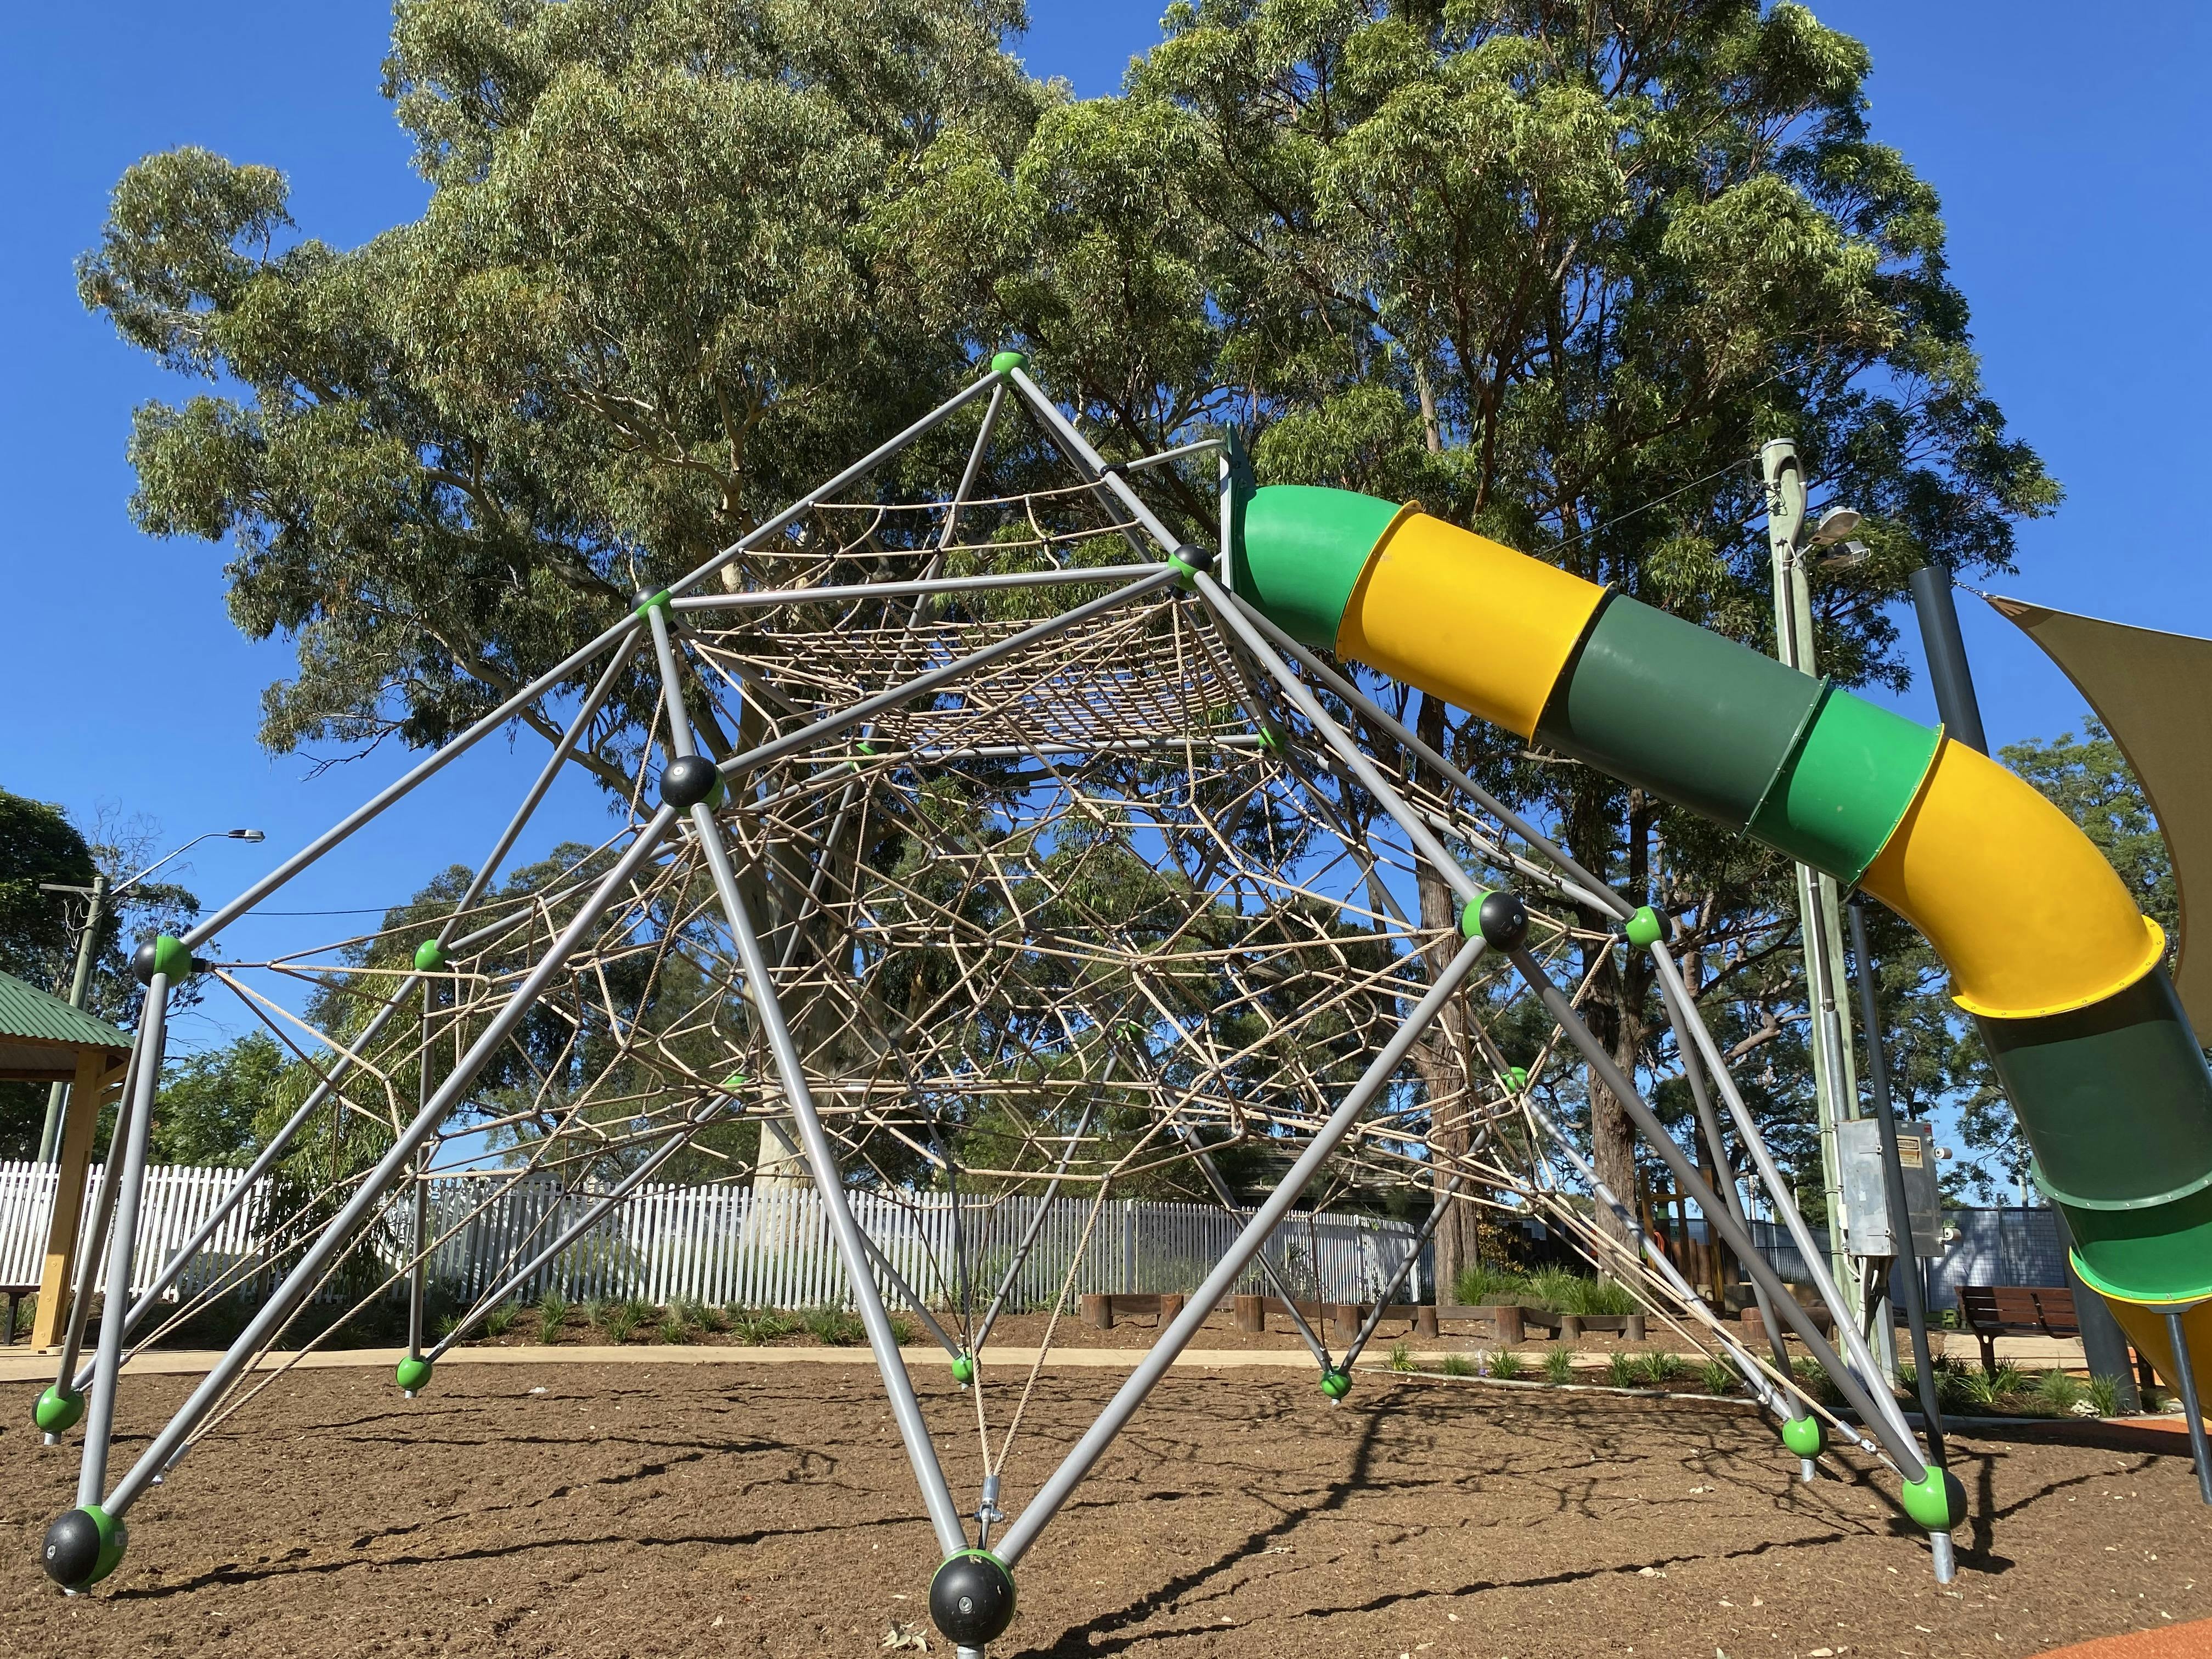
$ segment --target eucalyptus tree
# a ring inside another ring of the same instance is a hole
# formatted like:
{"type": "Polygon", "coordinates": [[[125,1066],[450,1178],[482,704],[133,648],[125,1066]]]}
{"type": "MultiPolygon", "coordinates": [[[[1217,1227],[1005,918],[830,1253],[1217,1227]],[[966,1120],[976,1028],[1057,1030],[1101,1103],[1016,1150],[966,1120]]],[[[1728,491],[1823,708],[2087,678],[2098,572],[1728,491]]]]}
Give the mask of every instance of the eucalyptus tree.
{"type": "MultiPolygon", "coordinates": [[[[1866,49],[1798,5],[1706,0],[1658,9],[1614,0],[1180,0],[1118,97],[1051,107],[1011,167],[969,133],[948,132],[911,165],[909,189],[879,216],[884,241],[908,254],[916,307],[1028,342],[1059,392],[1130,451],[1214,422],[1243,427],[1262,481],[1329,483],[1405,499],[1750,644],[1771,647],[1772,604],[1754,450],[1768,436],[1792,434],[1822,497],[1859,507],[1869,562],[1816,580],[1820,666],[1844,684],[1900,687],[1908,677],[1888,607],[1910,569],[1926,561],[1968,573],[2009,567],[2014,520],[2052,507],[2059,491],[1982,386],[1965,299],[1949,276],[1936,192],[1869,127],[1866,49]]],[[[1674,808],[1415,696],[1415,728],[1555,828],[1585,865],[1676,915],[1680,950],[1742,1054],[1790,1041],[1804,1019],[1785,866],[1674,808]]],[[[1592,948],[1594,1022],[1623,1064],[1654,1064],[1662,1033],[1644,961],[1592,948]]],[[[1637,1188],[1626,1115],[1588,1080],[1597,1170],[1620,1192],[1637,1188]]],[[[1425,920],[1449,920],[1449,895],[1433,881],[1419,895],[1425,920]]]]}

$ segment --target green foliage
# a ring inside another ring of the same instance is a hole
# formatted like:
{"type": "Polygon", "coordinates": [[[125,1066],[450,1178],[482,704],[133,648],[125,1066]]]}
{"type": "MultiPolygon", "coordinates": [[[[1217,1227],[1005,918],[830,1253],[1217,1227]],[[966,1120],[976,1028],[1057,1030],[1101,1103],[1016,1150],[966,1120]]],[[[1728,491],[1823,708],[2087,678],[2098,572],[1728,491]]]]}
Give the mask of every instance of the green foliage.
{"type": "Polygon", "coordinates": [[[1575,1368],[1573,1351],[1563,1346],[1555,1345],[1547,1348],[1541,1361],[1547,1381],[1555,1384],[1565,1384],[1573,1380],[1575,1368]]]}
{"type": "Polygon", "coordinates": [[[802,1329],[801,1320],[780,1310],[751,1310],[733,1304],[726,1310],[728,1330],[738,1342],[750,1346],[760,1346],[778,1341],[802,1329]]]}
{"type": "Polygon", "coordinates": [[[2031,1385],[2026,1373],[2010,1362],[2000,1360],[1993,1370],[1969,1370],[1965,1372],[1962,1390],[1966,1404],[1986,1411],[2003,1410],[2013,1397],[2027,1391],[2031,1385]]]}
{"type": "Polygon", "coordinates": [[[84,836],[70,823],[60,807],[0,791],[0,969],[44,988],[66,994],[68,971],[76,939],[71,907],[62,896],[42,891],[42,884],[89,886],[96,872],[92,853],[84,836]]]}
{"type": "Polygon", "coordinates": [[[288,1115],[298,1103],[292,1097],[293,1085],[307,1078],[288,1079],[289,1053],[266,1033],[254,1030],[222,1047],[191,1054],[166,1067],[151,1132],[152,1155],[157,1162],[190,1165],[241,1165],[251,1161],[262,1145],[261,1125],[275,1106],[288,1115]]]}
{"type": "Polygon", "coordinates": [[[822,1344],[835,1346],[854,1346],[866,1341],[866,1328],[857,1313],[838,1308],[820,1307],[804,1310],[799,1316],[799,1327],[822,1344]]]}
{"type": "Polygon", "coordinates": [[[1513,1380],[1522,1376],[1528,1367],[1523,1357],[1508,1348],[1498,1352],[1492,1356],[1490,1364],[1490,1371],[1493,1376],[1504,1380],[1513,1380]]]}
{"type": "Polygon", "coordinates": [[[626,1344],[638,1328],[643,1316],[637,1304],[631,1301],[625,1300],[604,1309],[598,1322],[599,1328],[609,1343],[617,1346],[626,1344]]]}
{"type": "Polygon", "coordinates": [[[2042,1372],[2034,1381],[2033,1391],[2037,1402],[2045,1410],[2055,1415],[2067,1415],[2076,1404],[2088,1396],[2088,1390],[2083,1382],[2062,1370],[2050,1369],[2042,1372]]]}
{"type": "Polygon", "coordinates": [[[1698,1367],[1698,1379],[1700,1390],[1710,1395],[1723,1395],[1733,1393],[1738,1386],[1741,1379],[1733,1369],[1717,1358],[1709,1358],[1698,1367]]]}
{"type": "Polygon", "coordinates": [[[1468,1377],[1478,1375],[1478,1369],[1474,1360],[1463,1353],[1447,1353],[1439,1365],[1443,1375],[1455,1377],[1468,1377]]]}
{"type": "Polygon", "coordinates": [[[1800,1357],[1792,1362],[1791,1369],[1800,1389],[1815,1403],[1832,1408],[1841,1407],[1844,1402],[1841,1391],[1820,1364],[1809,1357],[1800,1357]]]}
{"type": "Polygon", "coordinates": [[[677,1308],[670,1307],[659,1324],[657,1334],[662,1342],[672,1345],[688,1345],[694,1340],[695,1328],[677,1308]]]}
{"type": "Polygon", "coordinates": [[[1687,1368],[1680,1356],[1668,1352],[1655,1350],[1642,1356],[1639,1364],[1640,1374],[1644,1382],[1652,1387],[1662,1387],[1684,1375],[1687,1368]]]}
{"type": "Polygon", "coordinates": [[[1486,1265],[1472,1265],[1462,1268],[1454,1279],[1453,1301],[1465,1306],[1498,1305],[1523,1299],[1530,1288],[1526,1276],[1486,1265]]]}
{"type": "Polygon", "coordinates": [[[1410,1343],[1402,1339],[1393,1343],[1389,1352],[1388,1359],[1389,1368],[1396,1372],[1411,1372],[1416,1368],[1410,1343]]]}
{"type": "Polygon", "coordinates": [[[512,1327],[520,1311],[520,1305],[512,1301],[503,1301],[486,1311],[482,1324],[486,1335],[494,1339],[504,1337],[512,1327]]]}
{"type": "Polygon", "coordinates": [[[1608,1382],[1615,1388],[1632,1388],[1638,1386],[1644,1379],[1644,1369],[1636,1356],[1622,1352],[1614,1352],[1608,1357],[1607,1366],[1608,1382]]]}
{"type": "Polygon", "coordinates": [[[540,1296],[536,1304],[538,1321],[538,1341],[543,1345],[552,1345],[561,1340],[569,1310],[568,1301],[558,1291],[550,1291],[540,1296]]]}
{"type": "Polygon", "coordinates": [[[2089,1377],[2087,1385],[2087,1393],[2098,1417],[2107,1418],[2118,1414],[2121,1379],[2107,1375],[2098,1375],[2089,1377]]]}

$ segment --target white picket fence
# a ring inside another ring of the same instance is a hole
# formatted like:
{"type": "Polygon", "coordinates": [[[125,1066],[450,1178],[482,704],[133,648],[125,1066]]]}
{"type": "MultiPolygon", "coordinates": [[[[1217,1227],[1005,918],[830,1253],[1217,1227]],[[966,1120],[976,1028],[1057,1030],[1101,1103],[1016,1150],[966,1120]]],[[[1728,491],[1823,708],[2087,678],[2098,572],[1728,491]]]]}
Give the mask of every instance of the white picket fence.
{"type": "MultiPolygon", "coordinates": [[[[848,1304],[850,1291],[818,1197],[810,1190],[760,1193],[732,1185],[645,1186],[517,1291],[524,1300],[553,1289],[573,1301],[618,1297],[784,1309],[848,1304]]],[[[1081,1250],[1069,1296],[1088,1291],[1189,1291],[1224,1255],[1249,1215],[1193,1203],[1109,1200],[1084,1242],[1090,1198],[1056,1199],[1006,1299],[1011,1310],[1051,1306],[1081,1250]]],[[[432,1281],[467,1301],[496,1286],[596,1201],[542,1176],[515,1180],[498,1174],[435,1178],[427,1194],[432,1281]]],[[[958,1299],[955,1237],[963,1236],[970,1301],[979,1310],[996,1291],[1042,1200],[1040,1195],[963,1196],[957,1225],[945,1194],[853,1194],[857,1218],[885,1256],[923,1297],[941,1306],[958,1299]]],[[[1274,1231],[1265,1253],[1297,1297],[1340,1302],[1371,1301],[1403,1261],[1414,1229],[1403,1222],[1297,1212],[1274,1231]]],[[[144,1289],[235,1182],[235,1170],[159,1167],[149,1170],[140,1216],[132,1290],[144,1289]]],[[[46,1166],[0,1163],[0,1283],[35,1283],[57,1177],[46,1166]]],[[[219,1281],[258,1255],[262,1193],[242,1203],[179,1281],[186,1295],[219,1281]]],[[[389,1266],[411,1256],[412,1198],[395,1198],[374,1249],[389,1266]]],[[[269,1280],[259,1271],[237,1276],[243,1294],[259,1295],[269,1280]]],[[[1421,1299],[1421,1266],[1417,1263],[1399,1299],[1421,1299]]],[[[1250,1292],[1268,1288],[1255,1264],[1236,1287],[1250,1292]]],[[[98,1168],[88,1174],[85,1226],[89,1229],[98,1168]]]]}

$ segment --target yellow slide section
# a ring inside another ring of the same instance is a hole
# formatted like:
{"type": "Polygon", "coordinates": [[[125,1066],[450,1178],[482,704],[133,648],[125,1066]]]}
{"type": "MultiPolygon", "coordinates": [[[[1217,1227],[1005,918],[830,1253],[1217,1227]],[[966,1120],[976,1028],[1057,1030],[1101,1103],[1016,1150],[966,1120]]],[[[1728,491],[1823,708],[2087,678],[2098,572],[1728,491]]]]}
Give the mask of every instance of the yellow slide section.
{"type": "Polygon", "coordinates": [[[1337,654],[1358,660],[1526,738],[1533,737],[1547,698],[1606,589],[1444,522],[1408,508],[1386,529],[1346,606],[1336,641],[1337,654]]]}
{"type": "Polygon", "coordinates": [[[2157,963],[2164,947],[2162,929],[2139,913],[2130,893],[2097,848],[2059,809],[2013,772],[1969,747],[1945,738],[1918,795],[1860,884],[1911,921],[1932,942],[1953,974],[1955,1000],[1970,1012],[1997,1018],[2024,1018],[2083,1008],[2134,982],[2157,963]]]}

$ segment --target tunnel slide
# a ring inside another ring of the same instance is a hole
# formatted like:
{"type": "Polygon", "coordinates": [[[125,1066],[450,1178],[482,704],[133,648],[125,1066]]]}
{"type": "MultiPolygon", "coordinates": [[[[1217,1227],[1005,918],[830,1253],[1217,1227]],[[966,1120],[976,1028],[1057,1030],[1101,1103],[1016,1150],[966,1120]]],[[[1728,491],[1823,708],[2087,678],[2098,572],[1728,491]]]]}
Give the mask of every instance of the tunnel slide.
{"type": "Polygon", "coordinates": [[[2034,1155],[2039,1185],[2067,1213],[2081,1279],[2106,1299],[2131,1341],[2170,1379],[2174,1373],[2165,1314],[2183,1307],[2196,1375],[2212,1375],[2212,1077],[2161,963],[2165,939],[2094,845],[2057,808],[2008,770],[1974,750],[1717,635],[1419,512],[1341,489],[1273,485],[1243,501],[1231,551],[1235,590],[1301,642],[1335,651],[1760,842],[1879,898],[1922,930],[1952,972],[1954,1000],[1975,1019],[2034,1155]]]}

